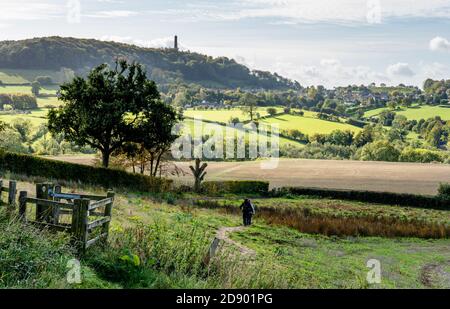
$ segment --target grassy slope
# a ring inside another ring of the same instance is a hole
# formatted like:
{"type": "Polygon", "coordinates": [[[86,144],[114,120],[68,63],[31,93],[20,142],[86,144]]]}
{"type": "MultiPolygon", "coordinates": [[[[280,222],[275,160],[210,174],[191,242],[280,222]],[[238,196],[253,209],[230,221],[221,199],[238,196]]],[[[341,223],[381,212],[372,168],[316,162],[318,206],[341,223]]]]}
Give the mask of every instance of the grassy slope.
{"type": "MultiPolygon", "coordinates": [[[[218,124],[214,124],[210,123],[202,122],[202,130],[203,134],[207,134],[211,136],[213,133],[214,135],[215,130],[220,130],[222,133],[224,137],[226,133],[226,127],[218,124]]],[[[193,134],[194,130],[194,121],[190,119],[186,119],[184,122],[185,128],[185,133],[188,132],[192,132],[189,134],[193,134]]],[[[281,137],[279,139],[281,145],[286,145],[288,144],[293,145],[299,147],[304,147],[304,145],[298,142],[294,141],[281,137]]],[[[238,131],[237,129],[231,129],[234,135],[235,134],[236,135],[238,131]]],[[[246,139],[248,139],[249,134],[246,134],[246,139]]]]}
{"type": "MultiPolygon", "coordinates": [[[[16,93],[27,94],[31,95],[31,86],[0,86],[0,93],[16,93]]],[[[40,91],[41,94],[54,95],[56,95],[57,91],[59,88],[59,86],[44,86],[40,91]]]]}
{"type": "Polygon", "coordinates": [[[47,123],[47,118],[46,120],[48,109],[42,108],[38,109],[40,110],[35,110],[33,111],[29,114],[1,114],[0,112],[0,120],[9,123],[13,122],[16,119],[21,119],[30,120],[35,129],[38,125],[47,123]]]}
{"type": "MultiPolygon", "coordinates": [[[[21,118],[30,120],[35,127],[41,124],[46,123],[46,116],[48,111],[47,106],[58,106],[62,103],[59,102],[57,97],[38,97],[37,100],[39,110],[34,110],[29,114],[16,114],[0,113],[0,120],[9,123],[16,119],[21,118]]],[[[0,93],[12,93],[31,94],[31,86],[0,86],[0,93]]],[[[55,95],[59,86],[46,86],[41,89],[41,94],[51,95],[55,95]]],[[[0,74],[0,80],[2,80],[1,73],[0,74]]]]}
{"type": "MultiPolygon", "coordinates": [[[[82,262],[89,275],[84,287],[136,287],[171,288],[177,287],[206,288],[222,287],[229,288],[267,287],[330,288],[368,288],[365,280],[368,270],[365,263],[374,257],[382,262],[382,284],[378,287],[411,288],[424,288],[420,276],[422,267],[428,264],[445,262],[450,259],[450,240],[386,239],[375,237],[358,237],[338,238],[304,234],[289,228],[278,226],[269,226],[257,218],[254,226],[242,232],[232,234],[231,238],[258,252],[256,261],[244,268],[230,268],[227,274],[211,274],[205,277],[189,272],[186,267],[186,259],[195,247],[206,249],[217,229],[223,226],[236,226],[240,224],[241,216],[225,214],[219,210],[201,209],[189,206],[187,202],[192,196],[178,196],[171,194],[153,196],[136,193],[118,194],[113,213],[112,236],[116,247],[105,253],[96,253],[82,262]],[[106,279],[100,275],[101,269],[106,270],[114,269],[119,273],[120,257],[127,252],[141,256],[141,264],[137,278],[131,278],[135,270],[128,270],[120,283],[116,283],[117,278],[106,279]],[[152,256],[157,256],[161,264],[161,270],[155,273],[145,260],[148,256],[143,244],[151,248],[152,256]],[[138,229],[140,237],[130,237],[126,228],[138,229]],[[142,229],[149,225],[152,231],[146,240],[142,229]],[[101,259],[104,263],[97,268],[93,267],[101,259]],[[164,262],[170,266],[163,268],[164,262]]],[[[390,206],[372,205],[350,202],[308,198],[289,200],[285,199],[265,200],[255,200],[256,205],[271,204],[275,207],[291,206],[298,207],[307,207],[319,211],[331,211],[337,207],[341,211],[387,211],[388,207],[394,213],[397,208],[390,206]]],[[[405,210],[407,216],[426,216],[431,220],[444,217],[449,220],[448,212],[421,211],[417,212],[405,210]]],[[[33,192],[33,184],[20,182],[19,189],[33,192]]],[[[230,196],[225,199],[238,203],[243,197],[230,196]]],[[[79,188],[72,188],[77,192],[84,191],[79,188]]],[[[192,263],[198,262],[200,255],[192,263]]]]}
{"type": "Polygon", "coordinates": [[[304,133],[310,135],[317,134],[328,134],[335,130],[347,130],[357,132],[361,130],[360,128],[350,125],[346,124],[327,121],[307,116],[304,117],[292,115],[283,115],[271,118],[265,119],[262,122],[270,124],[278,124],[281,130],[288,130],[295,129],[299,130],[304,133]]]}
{"type": "MultiPolygon", "coordinates": [[[[230,110],[225,109],[223,110],[199,110],[189,109],[183,113],[184,115],[191,118],[200,117],[205,120],[208,120],[217,122],[228,123],[231,117],[239,118],[242,121],[247,121],[251,118],[246,114],[244,114],[239,108],[235,108],[230,110]]],[[[267,111],[266,111],[268,107],[259,107],[254,113],[259,113],[263,117],[268,115],[267,111]]],[[[275,107],[278,113],[283,112],[283,108],[279,107],[275,107]]]]}
{"type": "Polygon", "coordinates": [[[64,81],[64,74],[59,71],[45,70],[28,70],[10,69],[6,69],[0,68],[0,79],[3,83],[14,84],[21,84],[33,82],[37,77],[42,76],[50,76],[54,82],[59,83],[64,81]]]}
{"type": "MultiPolygon", "coordinates": [[[[450,108],[441,107],[437,106],[421,106],[423,107],[418,107],[403,109],[399,111],[394,111],[398,114],[406,116],[410,120],[416,120],[432,118],[436,116],[440,116],[443,120],[450,120],[450,108]]],[[[377,116],[383,111],[387,108],[381,108],[372,110],[366,112],[364,116],[367,118],[377,116]]]]}

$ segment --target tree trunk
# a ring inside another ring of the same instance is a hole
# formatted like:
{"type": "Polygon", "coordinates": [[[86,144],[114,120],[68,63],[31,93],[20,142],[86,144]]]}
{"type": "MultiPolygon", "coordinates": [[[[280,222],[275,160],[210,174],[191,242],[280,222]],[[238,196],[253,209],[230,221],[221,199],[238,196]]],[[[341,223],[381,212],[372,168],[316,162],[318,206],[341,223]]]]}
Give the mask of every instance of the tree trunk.
{"type": "Polygon", "coordinates": [[[110,154],[109,150],[103,150],[102,153],[102,164],[104,168],[108,168],[109,166],[110,154]]]}

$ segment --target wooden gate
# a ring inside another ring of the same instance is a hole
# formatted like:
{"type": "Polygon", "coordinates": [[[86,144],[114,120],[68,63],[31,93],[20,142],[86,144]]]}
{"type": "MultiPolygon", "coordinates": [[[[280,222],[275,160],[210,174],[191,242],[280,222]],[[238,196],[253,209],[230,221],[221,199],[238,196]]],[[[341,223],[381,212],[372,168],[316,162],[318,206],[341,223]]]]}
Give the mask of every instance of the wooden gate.
{"type": "Polygon", "coordinates": [[[36,184],[36,198],[28,197],[27,191],[21,191],[19,197],[19,217],[24,221],[42,228],[71,233],[73,242],[80,253],[84,253],[86,249],[101,241],[105,243],[108,237],[115,194],[111,191],[105,196],[101,196],[70,193],[62,193],[61,186],[55,185],[51,183],[36,184]],[[27,212],[28,203],[36,206],[34,215],[29,216],[27,212]],[[61,216],[67,216],[71,218],[65,221],[61,216]]]}

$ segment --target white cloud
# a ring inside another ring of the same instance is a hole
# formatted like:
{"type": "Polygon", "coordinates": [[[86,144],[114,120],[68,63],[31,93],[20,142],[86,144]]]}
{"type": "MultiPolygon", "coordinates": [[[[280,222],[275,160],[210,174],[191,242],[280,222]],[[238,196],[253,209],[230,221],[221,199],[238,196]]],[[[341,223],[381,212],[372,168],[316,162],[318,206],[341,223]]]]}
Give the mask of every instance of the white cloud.
{"type": "Polygon", "coordinates": [[[375,24],[380,23],[384,20],[392,18],[432,18],[441,17],[446,18],[450,17],[450,6],[448,0],[430,0],[424,1],[402,0],[302,0],[235,0],[224,3],[220,6],[210,6],[206,8],[203,2],[191,3],[185,8],[161,11],[154,11],[153,13],[165,15],[176,15],[179,19],[204,20],[222,20],[229,21],[252,18],[263,18],[280,19],[283,21],[271,21],[272,24],[288,24],[326,22],[348,24],[358,23],[375,24]]]}
{"type": "Polygon", "coordinates": [[[377,72],[366,66],[351,66],[343,65],[338,59],[321,59],[318,65],[311,65],[297,64],[290,62],[284,62],[280,58],[272,69],[272,71],[275,71],[283,75],[294,79],[303,85],[323,85],[327,87],[344,86],[351,84],[367,84],[373,82],[381,83],[382,82],[391,82],[390,78],[383,73],[377,72]]]}
{"type": "Polygon", "coordinates": [[[92,13],[85,15],[86,17],[97,18],[121,18],[132,17],[138,15],[139,13],[135,11],[123,10],[113,10],[109,11],[100,11],[92,13]]]}
{"type": "Polygon", "coordinates": [[[450,43],[447,39],[437,36],[430,41],[430,49],[433,51],[450,51],[450,43]]]}
{"type": "Polygon", "coordinates": [[[43,1],[30,1],[22,0],[8,1],[0,0],[0,21],[10,20],[46,20],[62,16],[65,12],[65,3],[61,5],[51,4],[47,2],[43,1]]]}
{"type": "Polygon", "coordinates": [[[411,68],[408,63],[395,63],[397,64],[390,65],[387,69],[387,71],[388,75],[392,76],[396,76],[411,77],[415,75],[414,71],[411,68]]]}
{"type": "Polygon", "coordinates": [[[122,4],[126,2],[119,0],[97,0],[97,2],[105,3],[118,4],[122,4]]]}
{"type": "Polygon", "coordinates": [[[341,66],[341,64],[339,60],[333,59],[322,59],[320,62],[321,65],[327,67],[335,67],[341,66]]]}
{"type": "Polygon", "coordinates": [[[437,62],[433,62],[435,63],[427,64],[423,64],[422,67],[422,74],[424,78],[423,79],[429,78],[436,79],[447,79],[448,77],[448,72],[450,71],[450,67],[447,65],[437,62]]]}

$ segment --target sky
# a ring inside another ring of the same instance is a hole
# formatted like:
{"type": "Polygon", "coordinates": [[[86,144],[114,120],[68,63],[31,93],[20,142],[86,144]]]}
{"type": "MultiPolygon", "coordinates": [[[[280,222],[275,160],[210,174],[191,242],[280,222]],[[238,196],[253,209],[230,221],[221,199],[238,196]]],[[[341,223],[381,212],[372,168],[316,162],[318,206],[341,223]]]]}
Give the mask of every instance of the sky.
{"type": "Polygon", "coordinates": [[[442,79],[450,77],[450,0],[189,0],[0,0],[0,40],[13,40],[54,35],[117,41],[148,47],[169,47],[173,45],[173,35],[178,35],[182,49],[198,52],[214,56],[227,56],[254,69],[268,70],[296,80],[303,85],[343,86],[353,84],[385,83],[391,85],[402,83],[420,86],[426,78],[442,79]]]}

